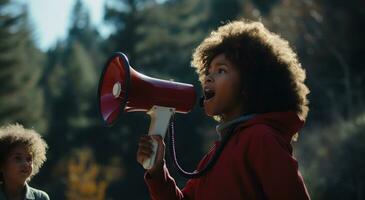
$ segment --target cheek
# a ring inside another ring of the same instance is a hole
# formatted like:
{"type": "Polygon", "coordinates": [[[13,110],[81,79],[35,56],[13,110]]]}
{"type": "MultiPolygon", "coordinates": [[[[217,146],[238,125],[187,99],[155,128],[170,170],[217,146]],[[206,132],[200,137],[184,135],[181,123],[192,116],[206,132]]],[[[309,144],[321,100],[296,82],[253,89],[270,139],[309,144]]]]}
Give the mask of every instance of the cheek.
{"type": "Polygon", "coordinates": [[[16,169],[18,169],[16,165],[12,165],[8,163],[2,168],[2,171],[1,171],[3,175],[7,177],[8,176],[14,176],[12,175],[16,173],[14,172],[18,170],[16,169]]]}
{"type": "Polygon", "coordinates": [[[230,100],[235,100],[240,94],[239,86],[239,82],[238,82],[232,78],[231,77],[227,77],[227,78],[223,80],[219,83],[217,84],[222,95],[222,97],[226,98],[230,100]]]}
{"type": "Polygon", "coordinates": [[[6,166],[5,170],[8,171],[16,171],[14,170],[19,168],[19,164],[15,163],[10,163],[6,166]]]}

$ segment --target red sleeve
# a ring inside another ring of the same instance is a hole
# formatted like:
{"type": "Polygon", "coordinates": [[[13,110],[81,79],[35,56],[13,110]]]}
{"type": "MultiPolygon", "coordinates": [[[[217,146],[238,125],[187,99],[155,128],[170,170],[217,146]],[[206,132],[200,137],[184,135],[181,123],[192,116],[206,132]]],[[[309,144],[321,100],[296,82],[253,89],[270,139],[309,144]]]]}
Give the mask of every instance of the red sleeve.
{"type": "MultiPolygon", "coordinates": [[[[144,178],[148,188],[150,195],[153,200],[193,200],[195,195],[195,191],[198,179],[189,179],[182,190],[179,189],[176,184],[174,179],[170,175],[166,165],[164,165],[163,170],[156,174],[152,177],[151,175],[146,172],[144,178]]],[[[215,150],[215,144],[206,155],[202,159],[199,163],[197,169],[199,170],[209,161],[215,150]]]]}
{"type": "Polygon", "coordinates": [[[260,183],[267,199],[272,200],[290,200],[294,199],[299,200],[306,200],[310,199],[308,192],[306,188],[302,177],[298,169],[298,164],[291,152],[291,145],[282,140],[276,131],[266,126],[258,126],[253,132],[248,151],[248,161],[260,183]]]}
{"type": "Polygon", "coordinates": [[[193,199],[188,197],[193,197],[195,181],[192,179],[187,182],[183,190],[181,191],[177,186],[174,179],[171,177],[167,168],[164,164],[163,170],[159,173],[155,174],[153,177],[148,173],[146,171],[144,179],[147,185],[150,193],[151,199],[156,200],[180,200],[185,199],[183,200],[193,199]]]}

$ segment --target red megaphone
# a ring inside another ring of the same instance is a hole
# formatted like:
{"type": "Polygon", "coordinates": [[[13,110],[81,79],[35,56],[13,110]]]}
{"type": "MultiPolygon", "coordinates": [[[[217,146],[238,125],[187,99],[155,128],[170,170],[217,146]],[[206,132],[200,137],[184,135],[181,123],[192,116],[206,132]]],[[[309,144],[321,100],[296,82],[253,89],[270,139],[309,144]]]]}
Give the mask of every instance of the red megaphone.
{"type": "Polygon", "coordinates": [[[153,78],[142,74],[134,70],[130,65],[127,57],[122,53],[115,53],[108,61],[103,71],[99,84],[98,94],[99,102],[99,109],[103,119],[107,125],[112,125],[118,117],[121,111],[129,112],[138,111],[148,112],[154,105],[174,108],[177,113],[186,113],[191,111],[196,101],[196,95],[194,87],[192,85],[153,78]]]}
{"type": "MultiPolygon", "coordinates": [[[[118,52],[111,57],[104,68],[100,79],[98,91],[98,105],[100,113],[106,125],[110,125],[114,124],[122,112],[131,112],[138,111],[147,112],[151,117],[151,123],[149,131],[150,136],[158,134],[164,137],[171,116],[174,112],[185,113],[191,111],[196,101],[196,93],[193,85],[158,79],[146,76],[134,70],[130,65],[127,57],[122,53],[118,52]]],[[[154,161],[154,156],[143,166],[147,169],[151,167],[154,161]]]]}

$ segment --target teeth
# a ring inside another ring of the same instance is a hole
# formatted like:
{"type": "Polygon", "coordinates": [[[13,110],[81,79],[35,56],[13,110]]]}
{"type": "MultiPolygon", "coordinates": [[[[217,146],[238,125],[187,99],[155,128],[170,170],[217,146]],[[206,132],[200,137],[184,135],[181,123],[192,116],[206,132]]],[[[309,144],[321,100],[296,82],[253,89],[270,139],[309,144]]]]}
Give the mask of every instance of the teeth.
{"type": "Polygon", "coordinates": [[[207,88],[205,88],[204,91],[204,96],[205,100],[208,100],[215,96],[214,90],[207,88]]]}

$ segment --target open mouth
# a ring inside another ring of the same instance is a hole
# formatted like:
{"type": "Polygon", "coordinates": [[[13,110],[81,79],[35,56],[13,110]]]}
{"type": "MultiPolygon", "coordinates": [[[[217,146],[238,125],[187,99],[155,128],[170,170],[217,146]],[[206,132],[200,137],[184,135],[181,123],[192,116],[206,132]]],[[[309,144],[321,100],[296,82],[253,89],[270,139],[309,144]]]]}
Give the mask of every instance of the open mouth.
{"type": "Polygon", "coordinates": [[[215,96],[215,92],[214,91],[209,89],[205,89],[204,92],[204,98],[206,101],[211,99],[215,96]]]}

